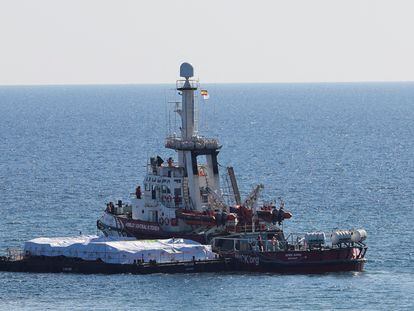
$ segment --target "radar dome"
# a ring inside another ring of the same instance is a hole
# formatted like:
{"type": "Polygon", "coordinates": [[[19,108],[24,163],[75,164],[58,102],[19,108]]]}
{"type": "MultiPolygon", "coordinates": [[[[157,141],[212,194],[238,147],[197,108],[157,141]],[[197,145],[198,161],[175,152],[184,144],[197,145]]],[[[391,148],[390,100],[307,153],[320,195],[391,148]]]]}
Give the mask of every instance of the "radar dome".
{"type": "Polygon", "coordinates": [[[180,67],[180,76],[186,78],[188,78],[193,77],[194,73],[194,70],[191,64],[184,62],[186,63],[182,63],[180,67]]]}

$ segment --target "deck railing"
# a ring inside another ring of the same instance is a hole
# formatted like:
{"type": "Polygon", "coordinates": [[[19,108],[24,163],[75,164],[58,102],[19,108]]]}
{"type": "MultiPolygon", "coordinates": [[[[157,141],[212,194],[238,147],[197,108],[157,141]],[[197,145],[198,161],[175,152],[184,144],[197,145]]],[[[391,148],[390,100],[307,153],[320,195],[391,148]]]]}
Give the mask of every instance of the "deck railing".
{"type": "MultiPolygon", "coordinates": [[[[197,89],[199,86],[199,81],[193,79],[189,79],[188,81],[191,89],[197,89]]],[[[180,79],[176,81],[176,89],[183,89],[185,84],[187,80],[183,79],[180,79]]]]}

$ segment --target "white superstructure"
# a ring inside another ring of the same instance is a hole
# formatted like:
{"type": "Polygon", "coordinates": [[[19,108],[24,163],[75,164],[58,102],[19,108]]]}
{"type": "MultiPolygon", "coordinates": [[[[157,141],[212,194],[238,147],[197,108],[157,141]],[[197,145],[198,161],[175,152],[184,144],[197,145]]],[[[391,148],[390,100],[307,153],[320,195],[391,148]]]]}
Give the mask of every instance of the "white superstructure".
{"type": "MultiPolygon", "coordinates": [[[[150,158],[147,168],[147,172],[142,186],[137,187],[130,204],[124,204],[121,200],[116,204],[111,203],[107,205],[107,209],[97,223],[98,228],[107,235],[113,235],[134,236],[138,238],[184,237],[201,241],[208,240],[208,236],[236,230],[236,225],[242,225],[244,230],[250,230],[257,227],[252,224],[252,210],[263,187],[259,184],[243,203],[241,199],[233,169],[228,168],[235,205],[225,202],[220,184],[219,167],[217,159],[221,146],[216,138],[204,137],[198,133],[197,124],[197,112],[195,99],[199,88],[199,82],[193,79],[194,69],[188,62],[180,65],[180,78],[176,83],[176,91],[182,100],[175,103],[174,112],[178,114],[181,121],[176,133],[166,135],[165,146],[168,150],[173,151],[172,155],[163,159],[159,156],[150,158]]],[[[269,222],[271,218],[263,216],[269,222]]]]}
{"type": "Polygon", "coordinates": [[[176,110],[182,120],[181,131],[181,137],[173,136],[166,139],[165,147],[176,150],[178,154],[178,166],[184,168],[184,175],[188,178],[189,202],[187,202],[189,209],[202,210],[203,201],[201,195],[202,191],[201,186],[208,187],[214,192],[220,191],[219,174],[217,159],[220,146],[217,140],[213,138],[208,138],[200,136],[195,133],[195,98],[194,93],[198,88],[198,82],[192,79],[194,72],[192,66],[187,63],[183,63],[180,68],[180,76],[185,79],[177,81],[177,89],[180,93],[182,98],[181,109],[176,110]],[[197,160],[199,156],[205,156],[206,160],[206,165],[199,165],[197,160]]]}

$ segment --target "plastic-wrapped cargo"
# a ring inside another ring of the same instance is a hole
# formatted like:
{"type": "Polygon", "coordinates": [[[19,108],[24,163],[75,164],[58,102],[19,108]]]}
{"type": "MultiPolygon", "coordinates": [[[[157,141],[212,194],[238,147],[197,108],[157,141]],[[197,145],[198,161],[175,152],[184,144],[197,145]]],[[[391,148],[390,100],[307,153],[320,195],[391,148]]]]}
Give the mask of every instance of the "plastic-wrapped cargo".
{"type": "Polygon", "coordinates": [[[331,236],[332,244],[348,243],[352,241],[351,240],[352,232],[348,230],[337,230],[333,232],[332,232],[331,236]]]}
{"type": "Polygon", "coordinates": [[[357,230],[353,230],[351,236],[351,240],[354,242],[362,242],[367,238],[367,234],[366,230],[362,229],[355,229],[357,230]]]}
{"type": "Polygon", "coordinates": [[[113,238],[93,236],[79,236],[75,237],[38,238],[25,242],[24,247],[24,251],[27,255],[34,256],[62,256],[76,258],[93,261],[100,260],[107,263],[120,264],[131,264],[142,259],[145,263],[154,260],[157,262],[168,262],[215,259],[215,254],[211,250],[211,246],[198,243],[190,240],[180,239],[150,240],[136,240],[132,238],[113,238]]]}
{"type": "Polygon", "coordinates": [[[304,238],[307,244],[319,244],[323,245],[325,243],[326,237],[325,233],[323,232],[309,232],[311,233],[306,233],[304,238]]]}

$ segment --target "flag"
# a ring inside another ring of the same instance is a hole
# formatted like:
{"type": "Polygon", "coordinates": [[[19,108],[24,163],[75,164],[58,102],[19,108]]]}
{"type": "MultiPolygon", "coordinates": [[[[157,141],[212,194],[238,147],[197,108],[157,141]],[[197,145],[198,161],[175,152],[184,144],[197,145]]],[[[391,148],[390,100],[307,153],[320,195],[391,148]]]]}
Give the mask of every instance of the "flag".
{"type": "Polygon", "coordinates": [[[207,90],[201,90],[201,91],[200,93],[204,100],[209,99],[209,95],[207,90]]]}

